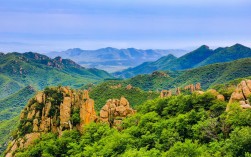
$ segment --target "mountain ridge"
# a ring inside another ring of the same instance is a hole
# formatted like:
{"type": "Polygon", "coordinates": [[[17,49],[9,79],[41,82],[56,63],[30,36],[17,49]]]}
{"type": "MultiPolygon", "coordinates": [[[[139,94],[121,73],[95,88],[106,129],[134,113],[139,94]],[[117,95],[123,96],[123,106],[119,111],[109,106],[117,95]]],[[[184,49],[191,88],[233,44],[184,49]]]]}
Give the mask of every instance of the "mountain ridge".
{"type": "Polygon", "coordinates": [[[145,74],[133,70],[139,68],[146,69],[150,66],[154,66],[155,67],[153,70],[151,69],[148,70],[148,74],[156,70],[171,70],[173,71],[189,69],[206,65],[216,63],[226,62],[233,61],[238,59],[251,57],[251,49],[240,44],[236,44],[232,46],[224,48],[220,47],[214,50],[210,49],[207,45],[203,45],[197,49],[169,62],[164,63],[160,64],[155,64],[159,61],[157,60],[153,62],[143,63],[140,65],[133,68],[128,69],[118,72],[114,72],[113,75],[117,77],[128,78],[132,77],[139,74],[145,74]]]}
{"type": "Polygon", "coordinates": [[[185,50],[177,49],[169,49],[165,50],[157,49],[145,49],[147,50],[133,48],[119,49],[111,47],[105,47],[107,48],[102,48],[95,50],[83,50],[79,48],[74,48],[59,52],[53,52],[47,53],[48,56],[53,57],[60,56],[63,58],[69,58],[73,60],[79,64],[84,66],[87,67],[95,67],[99,69],[103,69],[108,71],[111,72],[120,70],[136,66],[144,62],[148,61],[152,61],[156,60],[165,55],[170,54],[174,54],[179,55],[187,52],[185,50]]]}

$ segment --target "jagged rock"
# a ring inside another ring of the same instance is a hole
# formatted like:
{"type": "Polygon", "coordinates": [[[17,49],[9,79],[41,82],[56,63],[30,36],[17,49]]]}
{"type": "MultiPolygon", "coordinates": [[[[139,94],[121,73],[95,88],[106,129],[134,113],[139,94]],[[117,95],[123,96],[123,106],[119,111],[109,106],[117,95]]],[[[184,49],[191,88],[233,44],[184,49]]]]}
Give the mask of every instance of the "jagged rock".
{"type": "Polygon", "coordinates": [[[33,132],[38,132],[39,130],[38,124],[38,122],[39,124],[38,119],[34,119],[33,122],[33,132]]]}
{"type": "Polygon", "coordinates": [[[89,122],[95,121],[97,117],[96,118],[96,113],[94,107],[94,100],[89,98],[88,92],[85,93],[86,95],[85,99],[86,98],[88,97],[88,99],[86,99],[84,103],[83,102],[80,108],[80,124],[81,128],[85,125],[91,123],[89,122]]]}
{"type": "Polygon", "coordinates": [[[229,109],[229,105],[230,105],[234,102],[239,102],[242,108],[251,108],[250,105],[250,103],[248,99],[251,95],[251,80],[244,80],[240,82],[237,86],[235,90],[232,94],[230,98],[229,103],[227,109],[227,110],[229,109]]]}
{"type": "Polygon", "coordinates": [[[200,83],[196,83],[195,88],[195,90],[201,90],[201,84],[200,83]]]}
{"type": "Polygon", "coordinates": [[[44,101],[44,93],[42,92],[41,92],[37,93],[37,95],[35,97],[36,101],[39,103],[43,103],[44,101]]]}
{"type": "Polygon", "coordinates": [[[9,148],[7,148],[7,152],[6,157],[13,157],[12,152],[13,152],[19,148],[26,148],[30,145],[37,139],[40,137],[40,133],[29,133],[31,134],[26,134],[24,138],[20,138],[15,140],[11,142],[11,144],[9,148]]]}
{"type": "Polygon", "coordinates": [[[176,87],[176,95],[180,95],[181,93],[179,86],[177,89],[176,87]]]}
{"type": "Polygon", "coordinates": [[[111,124],[109,125],[117,128],[119,128],[123,118],[124,118],[135,113],[136,111],[131,108],[130,109],[130,105],[127,99],[123,97],[122,96],[120,100],[116,99],[109,99],[107,102],[102,108],[100,112],[100,119],[103,123],[104,122],[111,124]]]}
{"type": "Polygon", "coordinates": [[[172,92],[169,90],[162,90],[160,94],[160,97],[163,98],[172,96],[172,92]]]}
{"type": "Polygon", "coordinates": [[[60,106],[60,126],[63,128],[69,128],[68,121],[70,120],[71,114],[71,98],[69,97],[65,97],[64,96],[63,101],[60,106]]]}

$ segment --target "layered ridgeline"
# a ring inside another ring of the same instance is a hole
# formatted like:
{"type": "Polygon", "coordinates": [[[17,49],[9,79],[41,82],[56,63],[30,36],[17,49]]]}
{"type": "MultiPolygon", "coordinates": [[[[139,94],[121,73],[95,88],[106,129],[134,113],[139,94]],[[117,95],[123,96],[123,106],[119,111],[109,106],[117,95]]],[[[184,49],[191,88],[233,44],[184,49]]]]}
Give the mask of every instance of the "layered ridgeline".
{"type": "Polygon", "coordinates": [[[129,84],[133,86],[133,87],[137,87],[147,91],[150,90],[154,91],[158,90],[174,88],[179,87],[183,87],[188,84],[193,84],[200,81],[202,88],[204,90],[215,85],[225,83],[232,80],[239,78],[243,78],[251,76],[251,58],[245,58],[234,61],[230,62],[213,64],[201,67],[180,71],[156,71],[150,74],[139,75],[129,79],[123,80],[117,80],[107,81],[103,84],[109,83],[115,85],[121,84],[125,86],[129,84]]]}
{"type": "Polygon", "coordinates": [[[112,72],[128,68],[129,67],[133,67],[147,61],[154,61],[165,55],[170,54],[175,54],[178,56],[185,54],[186,52],[185,50],[173,49],[166,50],[152,49],[144,50],[132,48],[122,49],[118,49],[110,47],[106,47],[108,48],[104,48],[95,50],[83,50],[78,48],[70,49],[60,52],[52,52],[47,54],[48,56],[53,57],[60,56],[63,58],[70,59],[85,67],[103,69],[107,71],[112,72]]]}
{"type": "Polygon", "coordinates": [[[131,68],[124,70],[120,72],[116,72],[115,71],[114,76],[125,78],[129,78],[140,74],[148,74],[154,72],[152,71],[161,70],[173,70],[171,71],[183,70],[202,66],[215,63],[227,62],[243,58],[246,58],[251,57],[251,49],[242,45],[238,44],[237,44],[230,47],[222,48],[218,48],[214,50],[209,49],[209,47],[204,45],[197,49],[178,58],[173,57],[175,56],[170,55],[163,57],[158,60],[154,62],[147,62],[133,68],[131,68]]]}
{"type": "Polygon", "coordinates": [[[224,96],[219,94],[216,90],[212,89],[205,91],[199,91],[199,84],[197,84],[195,90],[191,90],[192,94],[178,93],[172,96],[161,93],[161,97],[142,104],[137,107],[137,113],[130,107],[129,103],[125,98],[108,100],[101,110],[99,117],[95,114],[93,101],[88,95],[87,91],[76,91],[63,87],[45,90],[29,101],[28,105],[23,110],[20,117],[20,125],[16,133],[12,142],[6,152],[6,157],[15,156],[19,157],[34,156],[125,156],[195,156],[249,156],[251,153],[250,149],[251,133],[250,121],[251,111],[250,101],[251,97],[251,80],[244,80],[238,84],[229,101],[225,101],[224,96]]]}

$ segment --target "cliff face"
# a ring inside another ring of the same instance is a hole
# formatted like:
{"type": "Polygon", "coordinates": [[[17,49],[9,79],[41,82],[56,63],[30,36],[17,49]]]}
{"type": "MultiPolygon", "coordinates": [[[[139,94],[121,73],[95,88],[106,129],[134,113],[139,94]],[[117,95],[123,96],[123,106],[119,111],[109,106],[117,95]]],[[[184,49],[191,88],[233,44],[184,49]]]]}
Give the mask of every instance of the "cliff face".
{"type": "Polygon", "coordinates": [[[83,126],[89,123],[98,119],[95,112],[94,107],[94,100],[90,99],[87,90],[81,91],[72,90],[66,87],[59,87],[55,88],[48,88],[41,92],[37,93],[37,95],[29,101],[25,108],[22,111],[20,117],[20,123],[18,127],[17,138],[12,142],[11,147],[7,156],[11,156],[11,152],[15,151],[18,148],[26,147],[32,143],[35,139],[39,138],[42,133],[52,132],[57,134],[60,136],[64,130],[69,130],[75,128],[81,131],[83,126]]]}
{"type": "Polygon", "coordinates": [[[16,136],[7,150],[7,157],[11,157],[14,151],[19,148],[24,148],[30,145],[36,139],[40,137],[42,133],[52,132],[57,134],[61,137],[63,130],[70,130],[74,128],[79,130],[81,133],[83,126],[92,122],[102,122],[109,123],[111,127],[119,128],[119,125],[122,121],[122,119],[129,115],[136,113],[130,106],[128,101],[122,96],[120,100],[114,99],[109,99],[102,109],[100,113],[100,117],[97,116],[94,107],[94,100],[90,98],[87,90],[73,90],[66,87],[56,87],[54,88],[47,88],[43,91],[36,94],[36,96],[29,100],[28,104],[26,106],[22,111],[20,115],[20,122],[16,136]]]}

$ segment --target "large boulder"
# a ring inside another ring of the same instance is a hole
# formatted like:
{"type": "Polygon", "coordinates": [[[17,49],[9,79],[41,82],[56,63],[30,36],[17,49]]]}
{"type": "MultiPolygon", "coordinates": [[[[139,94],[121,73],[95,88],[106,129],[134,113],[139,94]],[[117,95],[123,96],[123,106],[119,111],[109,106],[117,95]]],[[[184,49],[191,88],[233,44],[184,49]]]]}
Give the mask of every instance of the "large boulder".
{"type": "Polygon", "coordinates": [[[249,98],[251,95],[251,80],[244,80],[240,82],[237,86],[235,90],[231,95],[227,109],[227,110],[229,109],[229,105],[230,105],[235,102],[239,102],[241,107],[244,108],[251,108],[249,100],[249,98]]]}
{"type": "Polygon", "coordinates": [[[103,122],[110,124],[110,126],[120,129],[120,124],[121,124],[123,119],[128,116],[132,115],[137,112],[131,108],[130,105],[128,101],[125,97],[121,97],[120,99],[109,99],[106,103],[102,108],[100,112],[100,121],[103,122]]]}

